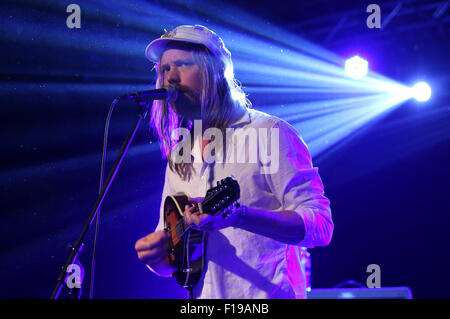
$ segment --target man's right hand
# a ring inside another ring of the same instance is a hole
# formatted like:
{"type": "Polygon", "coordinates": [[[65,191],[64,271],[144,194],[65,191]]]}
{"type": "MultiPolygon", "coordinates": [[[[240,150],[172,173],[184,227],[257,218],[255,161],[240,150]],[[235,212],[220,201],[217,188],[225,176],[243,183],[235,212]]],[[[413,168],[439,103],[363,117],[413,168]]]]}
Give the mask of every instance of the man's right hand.
{"type": "Polygon", "coordinates": [[[158,231],[150,234],[138,240],[135,245],[135,249],[140,260],[151,268],[152,271],[159,275],[164,276],[171,276],[176,269],[169,264],[168,255],[168,234],[164,231],[158,231]]]}

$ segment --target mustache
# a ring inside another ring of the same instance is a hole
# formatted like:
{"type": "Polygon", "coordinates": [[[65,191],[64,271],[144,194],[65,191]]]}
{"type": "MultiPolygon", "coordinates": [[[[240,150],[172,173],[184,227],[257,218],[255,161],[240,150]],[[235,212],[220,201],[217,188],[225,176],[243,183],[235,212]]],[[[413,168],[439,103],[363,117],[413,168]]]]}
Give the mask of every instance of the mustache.
{"type": "Polygon", "coordinates": [[[201,96],[201,92],[196,90],[194,90],[187,86],[176,84],[172,84],[178,92],[180,94],[184,94],[182,95],[188,96],[192,98],[198,98],[201,96]]]}
{"type": "Polygon", "coordinates": [[[200,110],[196,110],[200,107],[200,98],[199,93],[196,93],[195,91],[188,87],[181,85],[172,84],[178,92],[178,96],[176,100],[169,103],[171,107],[177,114],[182,115],[192,114],[197,112],[200,110]]]}
{"type": "Polygon", "coordinates": [[[172,86],[174,86],[179,93],[193,93],[193,92],[189,87],[177,84],[172,84],[172,86]]]}
{"type": "Polygon", "coordinates": [[[196,92],[198,91],[193,90],[189,87],[184,86],[180,85],[173,85],[178,92],[178,97],[176,101],[174,101],[175,105],[177,103],[185,103],[192,104],[192,103],[196,104],[200,102],[200,100],[201,92],[196,92]]]}

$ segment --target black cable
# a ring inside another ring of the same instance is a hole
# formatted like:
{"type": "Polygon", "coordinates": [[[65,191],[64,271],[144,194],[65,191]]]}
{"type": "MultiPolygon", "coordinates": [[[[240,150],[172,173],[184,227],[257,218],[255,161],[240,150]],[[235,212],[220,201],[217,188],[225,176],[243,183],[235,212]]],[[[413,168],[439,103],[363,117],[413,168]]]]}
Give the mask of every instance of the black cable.
{"type": "MultiPolygon", "coordinates": [[[[100,171],[99,194],[100,194],[103,188],[104,177],[105,165],[107,149],[107,144],[109,128],[111,116],[115,106],[119,99],[115,99],[111,105],[108,113],[105,125],[103,144],[102,155],[101,167],[100,171]]],[[[96,217],[96,225],[93,246],[93,251],[91,263],[91,273],[90,290],[89,299],[93,299],[94,282],[95,268],[95,261],[96,247],[98,235],[99,228],[100,212],[100,207],[96,217]]]]}

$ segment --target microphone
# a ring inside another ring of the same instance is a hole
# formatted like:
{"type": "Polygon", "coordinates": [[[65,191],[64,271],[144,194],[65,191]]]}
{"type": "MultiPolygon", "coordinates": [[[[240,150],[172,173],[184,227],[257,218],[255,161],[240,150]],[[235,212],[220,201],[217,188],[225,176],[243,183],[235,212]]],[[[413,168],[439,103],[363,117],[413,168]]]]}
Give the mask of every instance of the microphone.
{"type": "Polygon", "coordinates": [[[119,100],[135,100],[140,101],[147,100],[145,101],[160,100],[165,100],[168,102],[172,102],[176,100],[178,96],[178,92],[174,85],[169,85],[162,88],[151,90],[143,91],[127,94],[122,95],[117,98],[119,100]]]}

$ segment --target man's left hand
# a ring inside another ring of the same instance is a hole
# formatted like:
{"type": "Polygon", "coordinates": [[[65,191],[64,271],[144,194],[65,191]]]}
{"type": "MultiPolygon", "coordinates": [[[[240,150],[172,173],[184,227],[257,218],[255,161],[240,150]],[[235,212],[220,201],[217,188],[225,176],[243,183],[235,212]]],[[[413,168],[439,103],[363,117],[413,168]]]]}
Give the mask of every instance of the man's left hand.
{"type": "Polygon", "coordinates": [[[199,197],[197,198],[189,198],[190,206],[186,205],[183,213],[185,222],[189,225],[194,229],[204,231],[212,231],[236,225],[238,218],[238,209],[233,208],[232,213],[228,216],[224,218],[222,213],[218,213],[217,215],[211,215],[206,213],[194,212],[195,208],[195,204],[200,203],[204,198],[199,197]]]}

